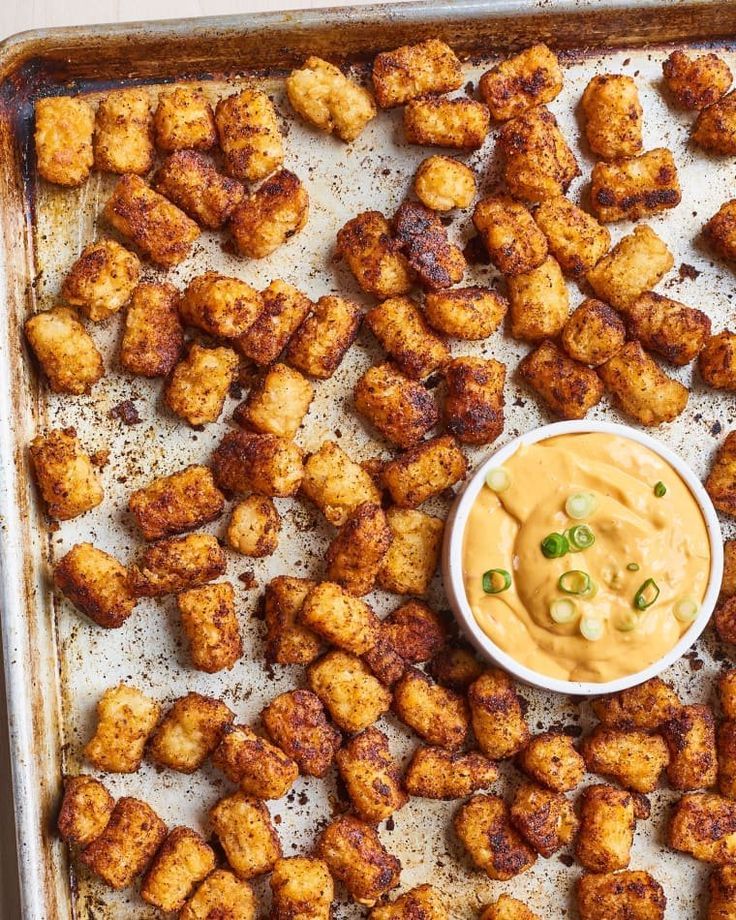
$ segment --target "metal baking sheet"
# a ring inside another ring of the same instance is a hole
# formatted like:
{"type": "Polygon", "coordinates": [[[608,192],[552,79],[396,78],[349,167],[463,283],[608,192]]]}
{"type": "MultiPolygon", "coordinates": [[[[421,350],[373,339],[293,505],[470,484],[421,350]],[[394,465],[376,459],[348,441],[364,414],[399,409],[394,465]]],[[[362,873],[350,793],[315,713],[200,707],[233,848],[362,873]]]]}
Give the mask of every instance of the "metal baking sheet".
{"type": "MultiPolygon", "coordinates": [[[[655,41],[693,47],[708,43],[736,69],[736,10],[731,4],[645,4],[630,9],[607,3],[516,2],[413,5],[263,16],[41,33],[0,45],[0,172],[3,196],[5,318],[0,343],[0,461],[2,465],[2,619],[24,918],[144,918],[156,916],[132,890],[113,894],[68,859],[53,830],[61,773],[87,769],[79,754],[92,729],[94,705],[104,689],[124,679],[164,702],[191,690],[222,697],[247,724],[275,694],[303,683],[302,669],[266,667],[258,601],[266,581],[278,573],[319,574],[329,533],[317,511],[300,500],[276,500],[284,522],[279,550],[265,561],[229,555],[227,578],[235,585],[246,654],[232,671],[209,676],[190,669],[172,601],[142,601],[122,630],[102,631],[90,624],[50,589],[49,566],[75,542],[89,540],[128,562],[140,544],[125,508],[131,490],[191,462],[205,462],[228,426],[235,401],[228,400],[221,421],[196,432],[172,417],[163,406],[160,383],[122,376],[117,369],[118,318],[91,330],[105,357],[107,375],[88,398],[51,397],[35,380],[20,340],[22,317],[54,304],[63,275],[85,244],[106,230],[97,219],[114,179],[96,174],[79,190],[63,190],[35,181],[30,151],[29,116],[34,95],[72,90],[94,101],[112,85],[144,81],[155,100],[160,83],[195,76],[213,100],[254,80],[272,95],[285,130],[286,164],[308,187],[311,204],[308,228],[265,261],[248,261],[231,255],[222,235],[204,232],[191,257],[165,277],[180,286],[207,269],[239,276],[260,289],[277,277],[295,284],[312,298],[337,291],[369,304],[333,254],[336,230],[348,219],[368,207],[391,214],[408,191],[416,166],[430,151],[403,144],[400,112],[383,112],[351,147],[311,130],[294,116],[284,98],[283,75],[309,51],[351,62],[355,75],[365,79],[371,54],[421,36],[438,35],[465,54],[468,84],[509,50],[546,38],[562,50],[566,87],[550,106],[578,156],[583,174],[569,191],[574,201],[584,201],[592,159],[581,144],[577,105],[590,76],[611,71],[635,75],[644,107],[644,147],[670,146],[680,169],[684,200],[675,211],[649,222],[672,248],[676,265],[657,290],[709,313],[715,330],[732,325],[734,280],[730,268],[713,261],[698,239],[703,223],[732,193],[733,161],[706,156],[687,143],[692,116],[672,109],[661,91],[661,62],[671,49],[655,41]],[[73,425],[89,451],[109,450],[103,506],[53,531],[40,513],[28,480],[25,447],[37,429],[73,425]],[[133,399],[143,421],[132,428],[109,416],[112,408],[125,399],[133,399]],[[253,574],[255,587],[245,588],[243,574],[253,574]]],[[[412,799],[380,833],[403,864],[401,888],[431,880],[447,893],[455,916],[469,918],[504,890],[521,898],[543,917],[576,917],[571,894],[579,870],[566,853],[538,862],[532,871],[506,884],[492,882],[470,868],[451,832],[449,819],[458,804],[412,799]]],[[[363,332],[332,380],[317,384],[315,399],[297,441],[309,452],[330,436],[357,459],[389,454],[351,411],[351,393],[356,377],[380,354],[367,332],[363,332]]],[[[132,794],[148,800],[170,826],[184,821],[207,832],[206,811],[230,786],[209,766],[187,777],[145,763],[138,775],[105,777],[113,794],[132,794]]],[[[698,914],[704,868],[663,848],[663,825],[672,792],[652,795],[652,819],[638,825],[631,867],[650,870],[666,889],[669,920],[690,920],[698,914]]],[[[688,367],[674,374],[693,388],[688,408],[680,418],[655,433],[703,474],[724,432],[734,425],[734,397],[707,391],[688,367]]],[[[300,778],[290,796],[270,805],[287,855],[308,851],[320,826],[345,803],[334,779],[300,778]]],[[[550,419],[513,374],[527,347],[499,333],[479,344],[454,342],[452,352],[490,355],[508,363],[507,422],[498,445],[550,419]]],[[[667,673],[688,701],[707,701],[726,654],[708,631],[696,649],[667,673]]],[[[524,688],[531,730],[561,726],[577,735],[590,722],[588,709],[572,700],[524,688]]],[[[492,135],[482,150],[465,159],[478,173],[482,195],[498,180],[492,135]]],[[[416,743],[392,716],[381,720],[397,756],[405,759],[416,743]]],[[[454,216],[450,235],[462,243],[469,237],[469,211],[454,216]]],[[[496,276],[489,267],[471,266],[464,282],[485,284],[496,276]]],[[[398,600],[378,592],[370,598],[380,612],[391,610],[398,600]]],[[[626,421],[607,405],[599,405],[591,417],[626,421]]],[[[448,606],[437,577],[431,599],[440,609],[448,606]]],[[[362,914],[343,901],[335,909],[338,919],[362,914]]],[[[257,883],[263,914],[268,908],[267,884],[257,883]]],[[[513,788],[513,770],[505,767],[500,789],[513,788]]],[[[614,242],[632,228],[620,223],[612,227],[614,242]]],[[[569,285],[573,307],[584,298],[576,285],[569,285]]],[[[145,280],[161,279],[164,273],[146,266],[145,280]]],[[[207,528],[221,536],[227,517],[207,528]]],[[[469,451],[474,463],[487,451],[469,451]]]]}

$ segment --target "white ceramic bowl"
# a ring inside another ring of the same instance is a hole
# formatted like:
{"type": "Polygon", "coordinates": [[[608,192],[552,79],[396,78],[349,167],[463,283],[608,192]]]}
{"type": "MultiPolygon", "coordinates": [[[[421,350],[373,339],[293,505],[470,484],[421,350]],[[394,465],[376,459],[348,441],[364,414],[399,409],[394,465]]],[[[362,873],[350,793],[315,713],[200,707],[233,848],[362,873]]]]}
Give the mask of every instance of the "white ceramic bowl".
{"type": "Polygon", "coordinates": [[[723,544],[718,518],[711,501],[699,479],[685,462],[667,447],[652,437],[636,429],[613,423],[590,421],[570,421],[547,425],[522,435],[490,455],[472,474],[452,507],[446,525],[442,557],[442,568],[445,590],[462,629],[470,641],[481,654],[525,683],[564,694],[581,695],[596,695],[615,692],[637,685],[658,674],[678,659],[693,645],[708,623],[720,591],[723,569],[723,544]],[[539,673],[524,666],[496,645],[480,628],[469,605],[464,587],[462,558],[464,532],[470,510],[484,484],[487,471],[501,465],[521,446],[535,443],[560,435],[592,432],[609,433],[628,438],[649,448],[672,466],[690,489],[704,517],[710,542],[711,566],[706,592],[697,617],[675,646],[666,654],[644,669],[613,681],[597,683],[560,680],[539,673]]]}

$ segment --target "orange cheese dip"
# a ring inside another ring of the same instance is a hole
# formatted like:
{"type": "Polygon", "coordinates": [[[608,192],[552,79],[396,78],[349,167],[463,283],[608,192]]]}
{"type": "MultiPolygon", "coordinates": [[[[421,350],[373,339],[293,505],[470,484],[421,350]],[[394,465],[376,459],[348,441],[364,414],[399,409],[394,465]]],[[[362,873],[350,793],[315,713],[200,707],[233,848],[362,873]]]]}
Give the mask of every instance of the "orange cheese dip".
{"type": "Polygon", "coordinates": [[[478,624],[497,646],[530,670],[562,680],[607,682],[642,670],[673,648],[695,617],[705,594],[710,570],[710,546],[705,522],[695,498],[678,473],[652,450],[628,438],[602,433],[562,435],[519,448],[496,472],[492,488],[484,484],[471,510],[464,531],[463,574],[468,601],[478,624]],[[546,556],[541,544],[553,533],[556,551],[569,549],[555,558],[546,556]],[[571,529],[584,524],[584,531],[572,532],[583,544],[593,536],[593,544],[579,550],[570,539],[571,529]],[[484,572],[502,570],[488,579],[484,590],[484,572]]]}

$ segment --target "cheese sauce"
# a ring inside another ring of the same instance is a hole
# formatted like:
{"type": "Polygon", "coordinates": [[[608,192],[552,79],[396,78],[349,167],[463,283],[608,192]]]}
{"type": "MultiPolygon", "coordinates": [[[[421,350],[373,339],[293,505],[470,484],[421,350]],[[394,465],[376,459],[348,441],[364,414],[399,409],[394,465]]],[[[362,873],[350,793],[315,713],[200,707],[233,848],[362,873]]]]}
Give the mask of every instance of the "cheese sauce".
{"type": "Polygon", "coordinates": [[[523,665],[539,673],[563,680],[605,682],[640,671],[670,650],[689,627],[705,595],[710,569],[710,549],[706,525],[694,496],[673,468],[650,449],[624,437],[601,433],[562,435],[519,448],[502,466],[508,486],[497,492],[484,484],[470,512],[464,533],[463,574],[468,600],[477,622],[494,643],[523,665]],[[595,539],[591,546],[576,551],[570,528],[585,524],[595,539]],[[552,549],[565,554],[548,559],[541,545],[553,533],[552,549]],[[484,579],[484,574],[495,569],[502,571],[484,579]]]}

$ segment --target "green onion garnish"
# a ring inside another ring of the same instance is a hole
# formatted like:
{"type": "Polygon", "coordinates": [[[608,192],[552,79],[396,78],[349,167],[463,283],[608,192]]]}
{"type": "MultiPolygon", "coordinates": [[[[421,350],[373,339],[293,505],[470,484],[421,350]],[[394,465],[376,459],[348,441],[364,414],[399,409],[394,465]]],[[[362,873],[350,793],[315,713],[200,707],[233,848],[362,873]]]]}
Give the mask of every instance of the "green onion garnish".
{"type": "Polygon", "coordinates": [[[666,493],[667,489],[664,483],[659,480],[655,485],[653,491],[655,496],[659,498],[663,497],[666,493]]]}
{"type": "Polygon", "coordinates": [[[508,589],[511,584],[511,576],[509,572],[503,569],[498,568],[486,571],[482,577],[482,583],[483,591],[487,594],[498,594],[508,589]]]}
{"type": "Polygon", "coordinates": [[[565,504],[565,510],[568,516],[576,520],[580,520],[589,516],[595,509],[597,502],[595,496],[591,493],[577,493],[568,497],[565,504]]]}
{"type": "Polygon", "coordinates": [[[604,628],[603,622],[599,619],[590,617],[582,617],[579,628],[581,633],[584,638],[590,641],[597,641],[603,636],[604,628]]]}
{"type": "Polygon", "coordinates": [[[639,571],[640,567],[638,563],[633,562],[628,564],[627,565],[626,567],[628,571],[635,572],[639,571]]]}
{"type": "Polygon", "coordinates": [[[552,532],[541,542],[541,551],[546,558],[558,558],[564,556],[569,550],[569,544],[566,536],[560,533],[552,532]]]}
{"type": "Polygon", "coordinates": [[[506,490],[510,484],[510,477],[507,471],[502,468],[494,468],[488,471],[485,480],[487,486],[493,491],[498,493],[506,490]]]}
{"type": "Polygon", "coordinates": [[[569,542],[572,551],[581,551],[587,549],[595,543],[595,535],[589,526],[585,524],[578,524],[570,528],[565,535],[569,542]]]}
{"type": "Polygon", "coordinates": [[[560,624],[568,623],[574,619],[577,614],[577,610],[576,606],[572,600],[565,598],[554,600],[550,605],[550,615],[553,622],[560,624]]]}
{"type": "Polygon", "coordinates": [[[676,603],[674,607],[674,614],[677,620],[683,623],[688,623],[693,621],[697,616],[699,608],[695,601],[691,598],[683,598],[676,603]]]}
{"type": "Polygon", "coordinates": [[[659,596],[660,590],[655,581],[651,577],[642,584],[634,596],[633,604],[636,610],[644,610],[653,605],[659,596]]]}
{"type": "Polygon", "coordinates": [[[593,585],[591,578],[586,572],[579,570],[570,570],[562,574],[558,580],[558,586],[560,590],[567,594],[582,596],[592,591],[593,585]]]}

